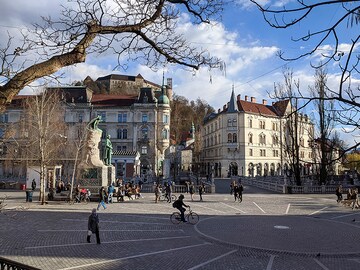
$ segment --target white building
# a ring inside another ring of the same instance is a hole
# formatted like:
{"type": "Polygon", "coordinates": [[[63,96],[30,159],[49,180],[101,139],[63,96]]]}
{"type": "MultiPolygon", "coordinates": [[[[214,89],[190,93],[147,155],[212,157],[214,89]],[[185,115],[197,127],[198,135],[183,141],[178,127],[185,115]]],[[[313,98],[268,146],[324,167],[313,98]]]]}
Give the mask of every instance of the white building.
{"type": "MultiPolygon", "coordinates": [[[[239,94],[236,99],[233,91],[229,103],[225,105],[215,113],[210,114],[205,120],[202,132],[203,144],[203,161],[206,173],[212,173],[216,177],[228,177],[233,175],[248,176],[260,176],[281,175],[291,167],[285,147],[290,142],[289,121],[286,117],[293,110],[289,100],[276,102],[271,105],[267,105],[264,99],[261,104],[257,103],[254,97],[245,96],[245,100],[241,100],[239,94]]],[[[311,143],[313,136],[313,125],[306,115],[298,115],[298,131],[297,142],[299,146],[302,170],[304,174],[309,173],[309,165],[312,161],[313,157],[311,143]]]]}

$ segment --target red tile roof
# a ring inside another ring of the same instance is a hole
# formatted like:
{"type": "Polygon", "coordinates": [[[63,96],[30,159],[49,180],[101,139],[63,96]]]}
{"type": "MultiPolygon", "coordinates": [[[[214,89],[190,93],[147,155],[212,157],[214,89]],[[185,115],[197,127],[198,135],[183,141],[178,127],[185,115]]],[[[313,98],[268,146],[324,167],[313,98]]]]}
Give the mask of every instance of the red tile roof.
{"type": "Polygon", "coordinates": [[[94,94],[92,97],[91,103],[95,106],[131,106],[138,99],[137,95],[133,95],[127,96],[123,95],[119,95],[113,94],[115,95],[101,94],[94,94]]]}
{"type": "Polygon", "coordinates": [[[247,101],[242,100],[238,100],[237,103],[239,111],[241,111],[249,113],[253,113],[263,115],[277,116],[277,115],[276,111],[273,106],[255,103],[247,101]]]}

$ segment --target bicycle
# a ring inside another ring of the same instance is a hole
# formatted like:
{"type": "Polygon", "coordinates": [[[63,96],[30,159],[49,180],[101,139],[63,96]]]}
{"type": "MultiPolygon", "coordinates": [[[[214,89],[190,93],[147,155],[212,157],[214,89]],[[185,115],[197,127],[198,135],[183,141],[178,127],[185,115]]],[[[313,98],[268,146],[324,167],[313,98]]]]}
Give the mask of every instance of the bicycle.
{"type": "MultiPolygon", "coordinates": [[[[165,193],[162,193],[160,196],[160,201],[167,201],[168,199],[165,193]]],[[[173,194],[171,196],[171,201],[173,201],[177,200],[177,196],[173,194]]]]}
{"type": "MultiPolygon", "coordinates": [[[[187,214],[185,214],[185,218],[190,224],[195,225],[199,220],[199,215],[191,210],[190,206],[187,214]]],[[[182,222],[181,217],[181,216],[180,212],[174,212],[170,215],[170,219],[173,224],[178,224],[182,222]]]]}
{"type": "Polygon", "coordinates": [[[90,202],[90,198],[91,194],[89,190],[87,190],[87,193],[81,193],[80,195],[76,195],[75,197],[70,199],[70,195],[66,198],[65,202],[71,205],[73,205],[75,203],[79,203],[84,202],[82,203],[88,204],[90,202]]]}

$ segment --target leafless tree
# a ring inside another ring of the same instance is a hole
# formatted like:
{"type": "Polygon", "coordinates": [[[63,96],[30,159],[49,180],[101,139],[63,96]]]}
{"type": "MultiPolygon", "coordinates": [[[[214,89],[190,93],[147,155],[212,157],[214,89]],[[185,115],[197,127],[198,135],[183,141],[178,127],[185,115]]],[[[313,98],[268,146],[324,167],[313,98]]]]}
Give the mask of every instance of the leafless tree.
{"type": "Polygon", "coordinates": [[[55,160],[58,160],[58,151],[65,142],[65,138],[64,134],[66,134],[63,118],[64,114],[58,94],[56,91],[44,90],[43,92],[27,99],[25,104],[24,117],[25,124],[28,132],[28,141],[29,145],[28,150],[30,159],[34,161],[40,168],[39,170],[40,180],[40,193],[39,200],[43,205],[45,202],[46,174],[47,166],[54,165],[55,160]]]}
{"type": "MultiPolygon", "coordinates": [[[[287,29],[292,30],[292,40],[302,46],[308,45],[310,49],[298,53],[293,56],[289,55],[289,52],[280,51],[278,56],[287,61],[291,61],[310,56],[317,55],[321,57],[321,62],[315,63],[311,63],[312,67],[318,68],[326,66],[329,62],[336,63],[340,70],[339,88],[329,90],[330,95],[324,96],[310,96],[304,93],[297,93],[297,97],[307,100],[307,104],[316,99],[336,101],[335,106],[341,108],[337,113],[336,120],[341,124],[354,127],[351,131],[356,131],[359,129],[360,113],[359,94],[358,96],[359,86],[358,80],[359,70],[359,55],[357,51],[359,44],[360,36],[357,28],[360,22],[360,0],[322,0],[318,1],[300,0],[287,2],[282,6],[263,4],[259,1],[255,0],[249,0],[257,6],[262,13],[265,20],[271,27],[278,29],[287,29]],[[313,18],[320,17],[329,23],[321,24],[317,24],[311,23],[313,18]]],[[[359,142],[356,139],[345,151],[350,151],[359,147],[359,142]]]]}
{"type": "Polygon", "coordinates": [[[330,90],[327,86],[327,73],[325,68],[321,67],[315,70],[315,81],[314,86],[310,88],[311,95],[315,98],[314,102],[316,107],[315,114],[316,112],[315,120],[318,132],[318,136],[315,136],[314,140],[311,142],[316,152],[314,156],[314,164],[319,165],[319,181],[322,185],[326,183],[328,175],[333,173],[334,162],[337,162],[338,157],[335,153],[339,148],[339,142],[335,138],[337,137],[334,130],[336,117],[336,111],[333,100],[328,101],[325,99],[331,96],[330,90]]]}
{"type": "Polygon", "coordinates": [[[294,178],[297,185],[301,185],[301,167],[302,159],[300,155],[300,150],[303,146],[301,140],[301,133],[303,133],[305,127],[304,122],[300,113],[300,102],[296,95],[300,88],[299,80],[295,80],[293,77],[293,72],[288,69],[283,71],[284,79],[284,83],[279,83],[275,85],[274,94],[274,98],[281,100],[282,99],[289,100],[289,108],[285,114],[285,121],[282,128],[284,131],[282,146],[283,157],[285,162],[289,165],[289,167],[286,173],[290,176],[294,178]]]}
{"type": "Polygon", "coordinates": [[[193,69],[197,69],[201,66],[218,67],[220,63],[219,59],[211,57],[208,52],[200,48],[189,44],[182,33],[176,30],[181,11],[186,12],[195,24],[210,23],[211,18],[216,20],[222,9],[223,0],[210,0],[206,1],[190,0],[81,0],[70,0],[68,6],[62,6],[59,19],[43,18],[43,24],[34,24],[34,30],[22,31],[23,40],[14,47],[14,37],[9,35],[8,41],[0,49],[0,76],[5,79],[0,87],[0,108],[9,103],[15,95],[26,86],[38,79],[47,76],[51,76],[62,68],[68,66],[85,61],[88,54],[94,53],[99,54],[110,53],[117,57],[119,67],[126,68],[130,61],[142,62],[148,66],[154,68],[166,62],[178,64],[193,69]]]}

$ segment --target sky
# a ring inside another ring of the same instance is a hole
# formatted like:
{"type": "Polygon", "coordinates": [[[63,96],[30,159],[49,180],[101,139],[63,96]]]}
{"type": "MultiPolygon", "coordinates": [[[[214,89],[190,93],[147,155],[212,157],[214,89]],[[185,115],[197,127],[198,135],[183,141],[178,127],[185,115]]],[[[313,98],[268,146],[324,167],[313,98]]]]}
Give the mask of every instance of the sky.
{"type": "MultiPolygon", "coordinates": [[[[308,91],[309,86],[314,84],[314,70],[309,64],[321,61],[321,55],[317,54],[294,61],[285,62],[279,58],[278,52],[282,51],[289,56],[297,56],[311,48],[311,41],[303,42],[295,42],[291,40],[307,32],[309,28],[327,26],[339,16],[339,12],[337,8],[332,9],[327,7],[304,22],[290,29],[273,29],[264,20],[260,12],[253,3],[247,0],[235,0],[225,6],[222,20],[214,21],[208,26],[197,26],[191,23],[187,16],[182,14],[180,28],[192,45],[207,48],[211,54],[220,58],[224,61],[226,69],[220,70],[203,68],[195,72],[189,71],[174,65],[168,65],[161,69],[155,71],[137,63],[131,63],[126,71],[113,69],[116,64],[116,57],[112,55],[94,56],[90,55],[84,63],[64,68],[65,77],[61,82],[68,83],[82,80],[89,75],[95,80],[99,77],[111,74],[141,75],[146,79],[158,84],[162,83],[163,71],[166,78],[173,78],[173,92],[190,100],[200,98],[206,101],[217,110],[229,101],[232,90],[244,100],[245,95],[256,98],[259,103],[265,98],[269,105],[273,101],[270,96],[274,89],[274,84],[283,83],[283,68],[290,68],[294,74],[294,78],[299,80],[302,91],[308,91]]],[[[0,44],[4,42],[6,31],[17,31],[21,28],[31,27],[32,22],[40,22],[40,15],[58,16],[60,0],[38,0],[34,1],[22,0],[15,0],[7,1],[1,0],[2,7],[0,11],[0,44]]],[[[339,77],[339,68],[335,65],[329,65],[327,69],[328,73],[328,84],[337,88],[339,77]]],[[[260,3],[276,5],[291,4],[295,0],[259,0],[260,3]]],[[[28,88],[20,93],[27,94],[31,92],[28,88]]],[[[312,111],[310,107],[305,113],[312,115],[312,111]]],[[[346,50],[347,46],[346,42],[340,45],[346,50]]],[[[328,48],[332,48],[333,44],[328,44],[328,48]]],[[[326,45],[321,49],[326,50],[326,45]]]]}

